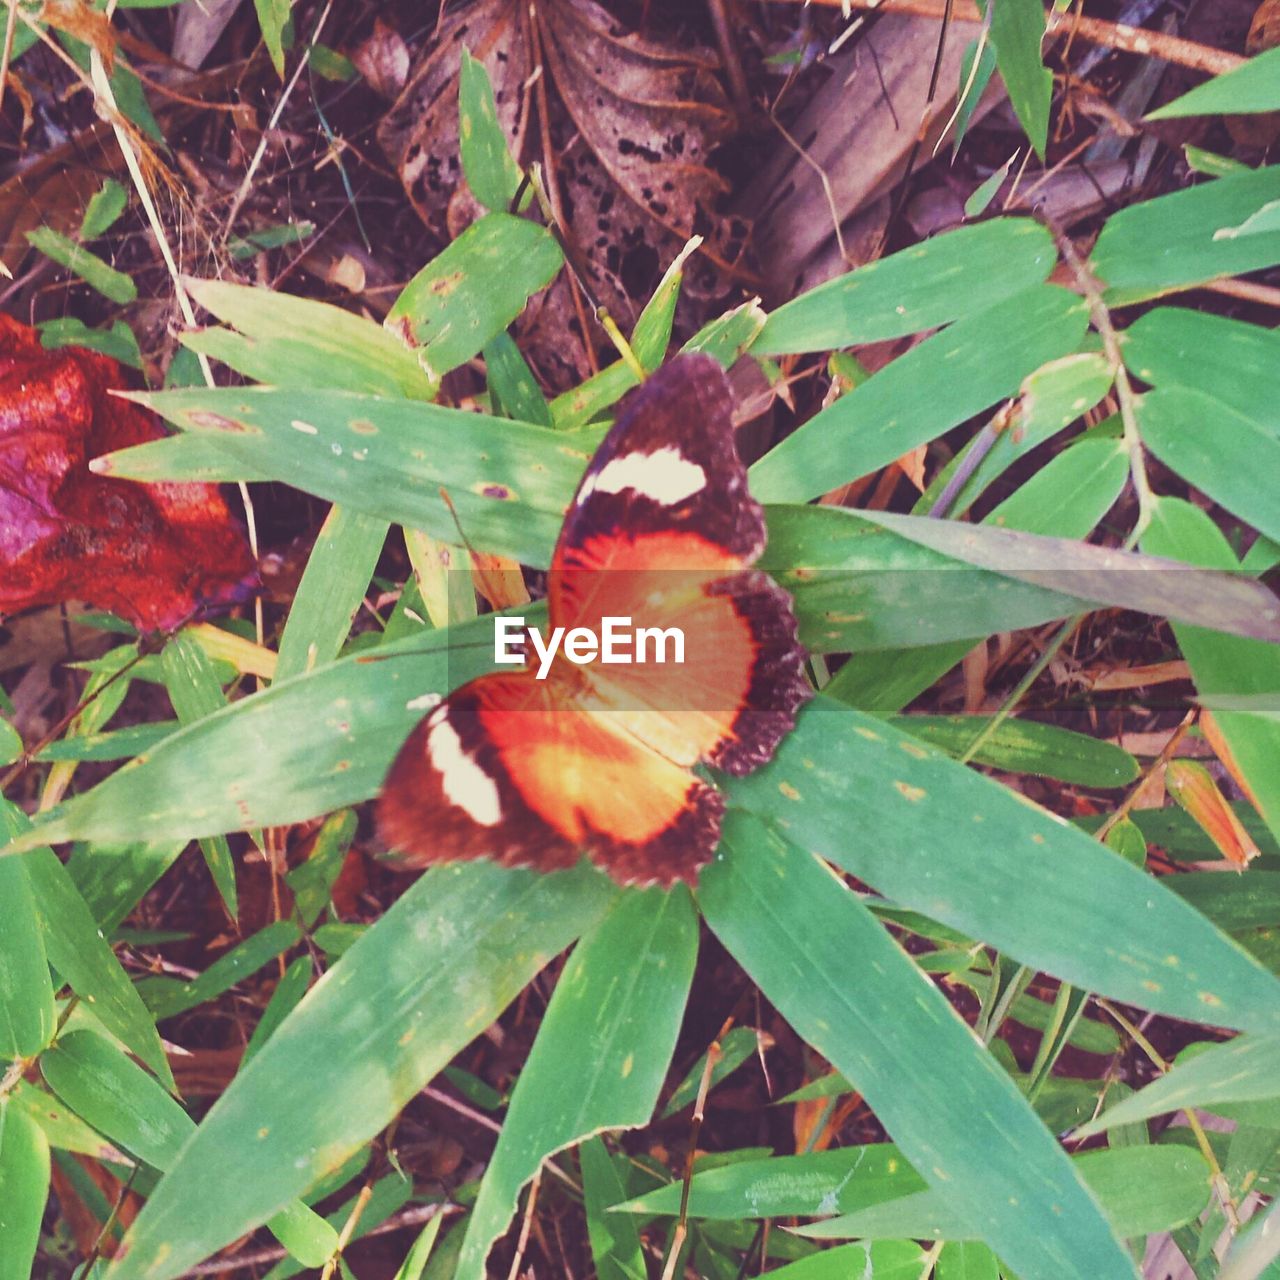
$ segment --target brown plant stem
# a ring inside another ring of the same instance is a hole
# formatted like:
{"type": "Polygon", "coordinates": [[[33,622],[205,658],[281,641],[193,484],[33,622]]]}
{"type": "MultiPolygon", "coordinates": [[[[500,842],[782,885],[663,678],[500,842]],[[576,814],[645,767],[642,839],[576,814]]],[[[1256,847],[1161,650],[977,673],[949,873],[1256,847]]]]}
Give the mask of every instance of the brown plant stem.
{"type": "MultiPolygon", "coordinates": [[[[1068,12],[1046,14],[1047,35],[1064,33],[1110,49],[1153,57],[1215,75],[1221,75],[1236,69],[1247,61],[1245,57],[1162,32],[1144,29],[1068,12]]],[[[942,18],[947,0],[805,0],[813,4],[835,8],[847,4],[850,9],[901,14],[929,18],[942,18]]],[[[973,0],[956,0],[953,16],[956,20],[978,22],[982,16],[973,0]]],[[[798,3],[802,0],[772,0],[776,3],[798,3]]]]}

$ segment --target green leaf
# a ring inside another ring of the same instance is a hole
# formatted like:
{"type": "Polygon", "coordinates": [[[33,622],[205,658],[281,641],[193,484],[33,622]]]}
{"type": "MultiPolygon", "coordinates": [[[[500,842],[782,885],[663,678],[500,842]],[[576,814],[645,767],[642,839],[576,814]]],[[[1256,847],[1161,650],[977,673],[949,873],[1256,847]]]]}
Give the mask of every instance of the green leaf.
{"type": "Polygon", "coordinates": [[[309,988],[313,974],[313,963],[309,954],[298,957],[290,964],[281,977],[244,1051],[243,1062],[247,1063],[261,1048],[277,1028],[300,1002],[309,988]]]}
{"type": "Polygon", "coordinates": [[[143,763],[111,775],[104,782],[43,816],[36,834],[20,837],[31,846],[89,837],[96,842],[165,840],[294,823],[366,799],[378,790],[400,743],[425,712],[422,698],[488,669],[493,629],[487,617],[468,625],[415,635],[380,649],[376,658],[359,655],[340,660],[309,675],[278,683],[166,738],[143,763]]]}
{"type": "Polygon", "coordinates": [[[953,1241],[945,1244],[939,1253],[935,1273],[938,1280],[1000,1280],[1000,1268],[995,1255],[984,1245],[976,1241],[953,1241]]]}
{"type": "Polygon", "coordinates": [[[0,1280],[28,1280],[33,1274],[34,1259],[39,1242],[41,1222],[48,1196],[50,1172],[49,1144],[42,1131],[9,1097],[0,1097],[0,1280]]]}
{"type": "Polygon", "coordinates": [[[128,1165],[130,1159],[126,1156],[44,1089],[23,1080],[9,1093],[8,1100],[14,1107],[23,1112],[42,1130],[51,1147],[86,1155],[98,1160],[128,1165]]]}
{"type": "Polygon", "coordinates": [[[43,225],[26,233],[26,239],[37,250],[78,276],[94,289],[117,304],[125,305],[137,300],[137,289],[131,277],[115,269],[102,259],[60,232],[43,225]]]}
{"type": "MultiPolygon", "coordinates": [[[[1200,695],[1241,694],[1257,697],[1280,693],[1280,664],[1276,645],[1176,624],[1173,631],[1200,695]]],[[[1214,719],[1272,834],[1280,837],[1280,773],[1274,764],[1280,757],[1280,725],[1261,717],[1228,710],[1214,711],[1214,719]]],[[[1142,542],[1144,548],[1198,565],[1236,571],[1238,562],[1225,538],[1206,513],[1183,501],[1162,498],[1142,542]]]]}
{"type": "Polygon", "coordinates": [[[750,469],[752,492],[763,501],[805,501],[890,463],[914,447],[934,439],[1018,389],[1023,380],[1036,369],[1075,350],[1084,334],[1087,312],[1083,301],[1057,286],[1037,285],[980,312],[970,314],[910,350],[808,421],[750,469]]]}
{"type": "Polygon", "coordinates": [[[144,366],[136,337],[130,327],[124,320],[118,319],[108,328],[91,328],[75,317],[61,317],[37,324],[42,344],[46,349],[54,350],[67,346],[81,346],[97,351],[140,371],[144,366]]]}
{"type": "Polygon", "coordinates": [[[1125,818],[1115,824],[1106,834],[1105,841],[1108,847],[1136,867],[1144,868],[1147,857],[1147,844],[1140,828],[1131,819],[1125,818]]]}
{"type": "Polygon", "coordinates": [[[769,770],[730,785],[730,803],[778,825],[789,841],[832,861],[893,901],[989,944],[1027,965],[1089,990],[1188,1020],[1251,1030],[1280,1028],[1280,981],[1157,880],[1129,865],[1104,846],[1008,789],[931,750],[880,721],[819,696],[800,715],[796,730],[784,740],[769,770]]]}
{"type": "Polygon", "coordinates": [[[91,197],[86,206],[79,231],[79,238],[83,241],[93,240],[105,233],[118,219],[125,210],[128,200],[128,191],[121,183],[112,178],[107,178],[100,189],[91,197]]]}
{"type": "MultiPolygon", "coordinates": [[[[1139,765],[1132,755],[1119,746],[1053,725],[1011,718],[998,727],[973,759],[977,763],[1012,772],[1050,777],[1084,786],[1106,788],[1123,786],[1139,777],[1139,765]]],[[[911,715],[894,718],[889,723],[953,755],[961,754],[990,721],[988,717],[911,715]]]]}
{"type": "Polygon", "coordinates": [[[307,859],[285,874],[286,881],[294,895],[295,909],[304,925],[310,928],[330,901],[332,891],[345,863],[347,853],[356,831],[357,822],[355,813],[350,809],[338,811],[327,818],[317,834],[307,859]]]}
{"type": "Polygon", "coordinates": [[[143,1001],[101,933],[94,918],[67,871],[51,849],[45,848],[33,850],[23,858],[43,931],[48,958],[64,981],[90,1006],[98,1020],[158,1076],[167,1088],[174,1089],[174,1082],[159,1035],[143,1001]]]}
{"type": "Polygon", "coordinates": [[[626,1197],[626,1190],[620,1175],[601,1138],[593,1137],[583,1142],[579,1149],[583,1188],[583,1196],[589,1240],[598,1280],[649,1280],[638,1228],[629,1216],[607,1211],[626,1197]]]}
{"type": "MultiPolygon", "coordinates": [[[[74,1031],[60,1037],[56,1045],[41,1057],[41,1070],[48,1085],[72,1110],[140,1160],[161,1171],[170,1167],[197,1127],[180,1105],[112,1043],[89,1031],[74,1031]]],[[[310,1265],[319,1266],[333,1253],[338,1241],[337,1233],[303,1204],[294,1203],[269,1224],[281,1243],[310,1265]]]]}
{"type": "Polygon", "coordinates": [[[0,764],[11,764],[23,754],[24,746],[21,737],[17,731],[7,720],[0,718],[0,764]]]}
{"type": "Polygon", "coordinates": [[[1013,1081],[975,1039],[969,1027],[859,901],[817,861],[756,819],[734,815],[726,825],[721,857],[703,872],[699,899],[708,924],[797,1033],[854,1083],[902,1151],[957,1213],[1019,1274],[1063,1277],[1132,1277],[1134,1268],[1060,1146],[1031,1111],[1013,1081]],[[844,979],[851,958],[876,980],[852,983],[844,979]]]}
{"type": "MultiPolygon", "coordinates": [[[[1169,1230],[1193,1220],[1204,1210],[1209,1194],[1209,1170],[1202,1156],[1192,1148],[1177,1146],[1142,1146],[1087,1152],[1073,1160],[1083,1181],[1096,1198],[1117,1237],[1126,1238],[1169,1230]]],[[[977,1233],[936,1188],[796,1229],[797,1233],[809,1239],[895,1239],[904,1237],[956,1241],[973,1239],[977,1233]]]]}
{"type": "Polygon", "coordinates": [[[372,321],[337,306],[272,290],[213,280],[187,280],[187,288],[197,303],[239,332],[215,328],[183,333],[184,346],[218,359],[248,378],[274,386],[312,390],[325,387],[393,398],[434,400],[437,388],[402,342],[372,321]]]}
{"type": "Polygon", "coordinates": [[[261,32],[273,66],[282,81],[284,78],[284,50],[283,45],[284,31],[290,16],[291,0],[254,0],[255,7],[261,32]]]}
{"type": "Polygon", "coordinates": [[[1011,495],[993,509],[982,523],[1022,530],[1033,523],[1036,512],[1053,514],[1055,507],[1068,519],[1068,512],[1075,517],[1081,538],[1099,524],[1121,494],[1129,477],[1128,451],[1120,439],[1089,437],[1076,442],[1048,462],[1011,495]]]}
{"type": "Polygon", "coordinates": [[[1280,165],[1225,177],[1123,209],[1109,218],[1096,241],[1091,260],[1096,273],[1110,286],[1108,300],[1112,305],[1157,295],[1164,290],[1258,269],[1280,262],[1280,231],[1238,238],[1217,238],[1219,230],[1239,226],[1265,204],[1280,198],[1280,165]]]}
{"type": "Polygon", "coordinates": [[[1202,115],[1262,113],[1280,109],[1280,50],[1272,48],[1258,54],[1233,71],[1215,77],[1148,114],[1147,120],[1155,120],[1202,115]]]}
{"type": "MultiPolygon", "coordinates": [[[[761,1034],[751,1027],[734,1027],[718,1041],[719,1054],[711,1070],[707,1088],[713,1088],[759,1052],[761,1047],[761,1034]]],[[[708,1055],[704,1053],[676,1087],[663,1110],[661,1119],[667,1118],[694,1102],[699,1093],[708,1055]]]]}
{"type": "MultiPolygon", "coordinates": [[[[0,859],[0,903],[4,903],[4,923],[0,931],[0,1061],[34,1057],[51,1041],[55,1024],[54,994],[45,951],[44,936],[25,859],[0,859]]],[[[0,802],[0,839],[17,835],[29,826],[27,818],[7,800],[0,802]]]]}
{"type": "MultiPolygon", "coordinates": [[[[199,643],[184,631],[173,637],[161,653],[162,672],[171,703],[181,725],[193,724],[227,705],[212,661],[199,643]]],[[[200,838],[201,851],[230,919],[234,921],[238,913],[235,869],[229,846],[223,834],[200,838]]]]}
{"type": "Polygon", "coordinates": [[[954,150],[958,151],[972,123],[975,111],[996,70],[996,49],[984,33],[976,40],[970,42],[962,55],[958,87],[961,96],[956,109],[954,150]]]}
{"type": "Polygon", "coordinates": [[[688,994],[697,948],[697,923],[687,891],[651,891],[620,894],[609,913],[579,944],[562,974],[515,1087],[505,1121],[481,1185],[457,1269],[457,1280],[484,1280],[486,1255],[515,1212],[519,1191],[551,1154],[602,1130],[641,1126],[650,1118],[672,1054],[688,994]]]}
{"type": "Polygon", "coordinates": [[[521,171],[512,156],[498,118],[493,90],[486,68],[464,48],[461,55],[458,87],[460,155],[467,185],[478,201],[491,211],[503,212],[508,209],[521,182],[521,171]]]}
{"type": "Polygon", "coordinates": [[[1045,33],[1045,12],[1040,0],[986,0],[984,7],[993,6],[990,17],[990,39],[995,46],[997,65],[1016,115],[1040,159],[1044,161],[1054,76],[1043,64],[1041,48],[1045,33]]]}
{"type": "Polygon", "coordinates": [[[631,339],[634,354],[647,372],[653,372],[663,363],[671,337],[687,259],[701,245],[701,237],[695,237],[688,242],[667,268],[636,322],[631,339]]]}
{"type": "Polygon", "coordinates": [[[151,1195],[126,1237],[128,1252],[114,1263],[111,1280],[170,1280],[272,1214],[378,1132],[462,1047],[483,1030],[546,962],[601,917],[614,895],[608,881],[589,869],[544,876],[479,862],[437,868],[418,880],[328,973],[234,1079],[151,1195]]]}
{"type": "Polygon", "coordinates": [[[769,542],[761,563],[794,595],[802,641],[810,650],[843,652],[931,645],[943,640],[974,639],[1099,607],[1129,608],[1253,636],[1280,638],[1280,608],[1265,586],[1239,575],[1207,575],[1173,561],[1101,548],[1068,539],[1041,537],[1007,528],[822,506],[768,509],[769,542]]]}
{"type": "Polygon", "coordinates": [[[494,336],[484,347],[483,352],[490,395],[494,402],[494,411],[514,419],[548,427],[554,425],[551,412],[537,381],[514,341],[506,332],[494,336]]]}
{"type": "Polygon", "coordinates": [[[1280,337],[1275,331],[1236,320],[1175,307],[1157,307],[1148,312],[1123,333],[1124,362],[1133,374],[1161,388],[1171,385],[1195,389],[1229,407],[1275,434],[1280,434],[1280,407],[1275,370],[1280,360],[1280,337]]]}
{"type": "Polygon", "coordinates": [[[1275,1070],[1276,1057],[1280,1050],[1280,1035],[1242,1035],[1227,1042],[1205,1048],[1147,1086],[1106,1110],[1094,1120],[1077,1130],[1075,1136],[1083,1138],[1122,1124],[1127,1124],[1187,1108],[1198,1107],[1212,1110],[1220,1104],[1264,1100],[1280,1097],[1280,1081],[1275,1070]]]}
{"type": "MultiPolygon", "coordinates": [[[[383,399],[344,392],[238,388],[135,393],[130,397],[155,410],[182,430],[198,433],[257,478],[271,477],[358,511],[450,540],[457,540],[457,528],[439,490],[448,490],[468,538],[478,547],[545,568],[567,503],[600,436],[595,432],[566,439],[562,432],[508,420],[415,402],[383,399]]],[[[133,449],[96,459],[96,472],[131,477],[128,461],[133,449]]]]}
{"type": "Polygon", "coordinates": [[[939,234],[920,244],[858,268],[805,293],[771,313],[751,349],[758,355],[801,353],[885,340],[931,329],[974,313],[1046,280],[1057,259],[1050,232],[1031,218],[1001,218],[939,234]]]}
{"type": "Polygon", "coordinates": [[[770,1272],[770,1280],[849,1280],[853,1277],[860,1277],[864,1280],[919,1280],[925,1265],[925,1255],[920,1246],[910,1241],[879,1241],[868,1243],[850,1244],[827,1250],[770,1272]]]}
{"type": "Polygon", "coordinates": [[[478,354],[487,342],[502,331],[520,314],[530,296],[550,283],[564,262],[558,245],[546,227],[505,213],[490,213],[473,223],[408,283],[385,318],[386,327],[416,351],[417,359],[434,380],[478,354]]]}
{"type": "MultiPolygon", "coordinates": [[[[695,1172],[690,1184],[688,1216],[695,1219],[735,1220],[782,1217],[826,1217],[920,1192],[928,1185],[893,1144],[879,1143],[796,1155],[740,1160],[695,1172]]],[[[614,1212],[641,1215],[677,1215],[683,1188],[677,1181],[618,1205],[614,1212]]]]}
{"type": "Polygon", "coordinates": [[[1280,540],[1280,509],[1272,481],[1280,471],[1280,435],[1201,392],[1185,386],[1165,386],[1148,393],[1139,399],[1138,416],[1143,442],[1163,463],[1267,536],[1280,540]]]}
{"type": "Polygon", "coordinates": [[[289,611],[288,618],[278,646],[279,654],[275,680],[283,680],[333,661],[339,653],[364,598],[384,544],[389,527],[387,522],[334,504],[317,537],[289,611]]]}
{"type": "Polygon", "coordinates": [[[183,981],[164,978],[148,978],[139,983],[139,990],[157,1022],[212,1000],[258,970],[297,943],[302,934],[293,921],[277,920],[247,938],[220,957],[194,979],[183,981]]]}

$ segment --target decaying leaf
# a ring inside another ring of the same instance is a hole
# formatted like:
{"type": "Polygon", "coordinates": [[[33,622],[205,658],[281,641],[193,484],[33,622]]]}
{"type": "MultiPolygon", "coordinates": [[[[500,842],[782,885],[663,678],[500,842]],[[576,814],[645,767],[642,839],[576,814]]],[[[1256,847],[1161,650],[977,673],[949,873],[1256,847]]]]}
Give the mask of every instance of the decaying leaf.
{"type": "MultiPolygon", "coordinates": [[[[498,119],[513,152],[525,164],[540,160],[595,293],[624,327],[630,323],[665,267],[694,232],[711,236],[710,260],[731,260],[739,250],[713,206],[725,186],[707,159],[735,124],[715,72],[715,57],[684,44],[678,48],[630,34],[594,0],[479,0],[447,21],[421,55],[404,91],[378,128],[381,144],[397,168],[416,211],[428,226],[454,235],[475,216],[463,176],[458,147],[458,75],[463,48],[484,65],[492,83],[498,119]],[[541,101],[548,104],[547,129],[536,120],[541,101]],[[545,154],[542,139],[550,135],[552,155],[545,154]]],[[[578,327],[562,280],[522,319],[521,347],[546,369],[564,365],[567,380],[583,376],[564,340],[565,326],[578,327]]]]}
{"type": "Polygon", "coordinates": [[[1242,871],[1254,857],[1259,856],[1260,850],[1220,791],[1212,776],[1204,766],[1192,760],[1176,759],[1169,763],[1166,775],[1166,785],[1169,793],[1210,837],[1226,859],[1242,871]]]}
{"type": "Polygon", "coordinates": [[[165,432],[148,412],[109,393],[128,384],[117,361],[75,346],[46,352],[35,330],[0,315],[0,614],[75,598],[109,610],[146,631],[171,628],[193,615],[247,598],[257,579],[247,542],[216,486],[201,484],[140,484],[93,474],[88,463],[96,456],[161,437],[165,432]]]}

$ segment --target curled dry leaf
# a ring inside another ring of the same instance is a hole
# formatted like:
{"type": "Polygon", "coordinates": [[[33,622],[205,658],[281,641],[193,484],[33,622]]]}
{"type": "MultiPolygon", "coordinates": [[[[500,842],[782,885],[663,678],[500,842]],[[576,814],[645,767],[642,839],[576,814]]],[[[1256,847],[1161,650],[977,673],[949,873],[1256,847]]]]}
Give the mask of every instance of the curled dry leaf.
{"type": "MultiPolygon", "coordinates": [[[[379,141],[395,165],[417,213],[430,228],[456,235],[476,212],[463,176],[458,147],[458,77],[462,49],[483,63],[493,86],[498,120],[521,164],[541,160],[594,293],[625,326],[632,321],[665,267],[694,232],[709,236],[704,258],[726,264],[739,256],[744,227],[721,220],[714,209],[725,183],[709,163],[710,152],[733,130],[736,122],[715,74],[716,58],[684,43],[679,48],[632,34],[592,0],[478,0],[445,22],[421,55],[404,91],[379,126],[379,141]],[[547,128],[540,127],[536,114],[541,100],[548,103],[547,128]],[[553,154],[546,155],[542,140],[549,137],[553,154]]],[[[522,344],[547,372],[566,363],[565,325],[577,326],[561,279],[523,319],[522,344]]],[[[567,366],[566,378],[580,377],[584,370],[567,366]]]]}
{"type": "Polygon", "coordinates": [[[1212,776],[1204,766],[1192,760],[1176,759],[1169,763],[1166,774],[1166,785],[1169,793],[1206,833],[1228,861],[1242,871],[1260,852],[1258,846],[1222,794],[1212,776]]]}
{"type": "Polygon", "coordinates": [[[246,539],[215,486],[203,484],[141,484],[92,473],[88,462],[99,455],[161,437],[165,432],[148,412],[109,393],[128,384],[118,362],[76,346],[46,352],[33,329],[0,315],[0,615],[75,598],[109,610],[145,631],[168,629],[198,613],[246,599],[258,580],[246,539]]]}

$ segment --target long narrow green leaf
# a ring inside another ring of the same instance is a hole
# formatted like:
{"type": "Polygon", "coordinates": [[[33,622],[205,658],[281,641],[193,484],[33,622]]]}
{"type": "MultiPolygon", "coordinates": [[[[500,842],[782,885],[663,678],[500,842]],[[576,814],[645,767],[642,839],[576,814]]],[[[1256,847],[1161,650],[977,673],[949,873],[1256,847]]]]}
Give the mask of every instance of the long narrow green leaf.
{"type": "MultiPolygon", "coordinates": [[[[171,703],[180,725],[190,725],[226,706],[226,700],[212,661],[201,645],[188,634],[180,633],[170,640],[161,653],[161,668],[171,703]]],[[[218,834],[200,838],[200,849],[230,919],[234,921],[239,913],[234,862],[225,836],[218,834]]]]}
{"type": "Polygon", "coordinates": [[[1076,1136],[1087,1137],[1122,1124],[1130,1124],[1158,1115],[1194,1107],[1214,1108],[1217,1104],[1280,1098],[1280,1081],[1274,1068],[1280,1049],[1280,1034],[1240,1036],[1226,1043],[1210,1046],[1144,1088],[1124,1099],[1078,1130],[1076,1136]]]}
{"type": "Polygon", "coordinates": [[[50,1168],[49,1144],[40,1128],[8,1097],[0,1097],[0,1280],[30,1280],[49,1188],[50,1168]]]}
{"type": "MultiPolygon", "coordinates": [[[[357,511],[456,541],[458,528],[439,491],[447,489],[468,538],[477,546],[545,568],[568,501],[598,440],[597,432],[569,438],[551,429],[426,404],[335,392],[238,388],[141,393],[133,396],[183,430],[203,434],[252,475],[280,480],[357,511]]],[[[130,449],[95,460],[100,474],[130,475],[130,449]]]]}
{"type": "Polygon", "coordinates": [[[471,624],[414,636],[368,655],[345,658],[311,674],[278,683],[166,738],[149,756],[47,814],[34,831],[14,841],[13,850],[88,837],[98,842],[156,841],[292,823],[364,800],[377,791],[400,743],[427,709],[422,699],[447,692],[452,685],[488,669],[492,652],[492,626],[487,618],[471,624]]]}
{"type": "Polygon", "coordinates": [[[689,990],[697,947],[697,921],[687,892],[647,891],[621,895],[603,921],[580,943],[562,974],[516,1086],[498,1142],[483,1179],[456,1272],[457,1280],[485,1280],[485,1260],[494,1240],[505,1230],[514,1212],[519,1190],[538,1170],[544,1158],[582,1138],[605,1130],[640,1126],[650,1119],[673,1051],[689,990]]]}
{"type": "Polygon", "coordinates": [[[1017,117],[1037,153],[1043,162],[1046,147],[1053,82],[1052,73],[1044,66],[1041,49],[1045,33],[1045,12],[1039,0],[985,0],[984,10],[990,7],[990,37],[995,46],[997,67],[1004,82],[1017,117]]]}
{"type": "Polygon", "coordinates": [[[1057,258],[1051,235],[1034,219],[1000,218],[940,234],[910,248],[869,263],[801,295],[771,313],[752,348],[758,354],[802,353],[884,340],[939,327],[1046,280],[1057,258]]]}
{"type": "Polygon", "coordinates": [[[979,312],[970,314],[912,349],[807,422],[750,469],[752,491],[764,501],[805,501],[890,463],[914,447],[934,439],[1017,390],[1026,377],[1041,366],[1075,351],[1084,333],[1087,319],[1085,302],[1057,286],[1038,285],[979,312]]]}
{"type": "Polygon", "coordinates": [[[1147,118],[1153,120],[1202,115],[1258,113],[1280,109],[1280,50],[1270,49],[1260,53],[1232,71],[1215,77],[1150,113],[1147,118]]]}
{"type": "Polygon", "coordinates": [[[731,802],[777,824],[789,841],[831,860],[889,898],[1075,985],[1188,1020],[1252,1030],[1280,1028],[1280,982],[1174,893],[1068,824],[997,784],[864,714],[820,697],[807,707],[767,771],[731,785],[731,802]]]}
{"type": "Polygon", "coordinates": [[[514,197],[521,181],[521,172],[511,154],[498,117],[494,92],[484,65],[462,49],[458,86],[459,130],[459,150],[467,185],[478,201],[492,211],[505,212],[514,197]]]}
{"type": "Polygon", "coordinates": [[[482,862],[442,867],[425,875],[351,947],[283,1023],[222,1095],[144,1206],[109,1273],[110,1280],[170,1280],[283,1207],[381,1129],[465,1044],[484,1029],[542,966],[601,916],[614,895],[605,878],[588,869],[543,876],[482,862]]]}
{"type": "Polygon", "coordinates": [[[167,1088],[174,1089],[174,1080],[157,1031],[143,1001],[101,933],[89,909],[67,871],[51,849],[45,848],[32,851],[23,857],[43,931],[49,960],[71,989],[91,1007],[96,1017],[151,1069],[167,1088]]]}
{"type": "Polygon", "coordinates": [[[824,1251],[770,1272],[770,1280],[848,1280],[852,1277],[860,1277],[864,1280],[919,1280],[925,1263],[925,1255],[920,1246],[910,1241],[879,1241],[871,1243],[847,1245],[824,1251]]]}
{"type": "MultiPolygon", "coordinates": [[[[1170,1230],[1195,1219],[1205,1208],[1209,1195],[1209,1169],[1203,1157],[1192,1148],[1173,1146],[1134,1146],[1085,1153],[1074,1161],[1083,1181],[1096,1197],[1117,1236],[1126,1238],[1170,1230]]],[[[962,1242],[974,1238],[973,1229],[936,1188],[897,1200],[889,1201],[853,1213],[798,1228],[798,1234],[816,1239],[939,1239],[962,1242]]]]}
{"type": "Polygon", "coordinates": [[[1099,1280],[1134,1276],[1134,1267],[1062,1149],[1035,1116],[1009,1076],[980,1045],[949,1004],[855,897],[813,858],[753,818],[735,815],[727,825],[724,842],[728,853],[703,873],[699,898],[709,925],[797,1032],[855,1084],[904,1153],[952,1208],[1020,1275],[1099,1280]],[[851,964],[861,976],[855,983],[846,980],[851,964]]]}
{"type": "MultiPolygon", "coordinates": [[[[74,1112],[139,1159],[159,1171],[169,1168],[196,1127],[183,1108],[110,1042],[87,1030],[65,1034],[40,1060],[45,1081],[74,1112]]],[[[332,1253],[338,1242],[337,1233],[303,1204],[297,1203],[281,1213],[282,1231],[273,1221],[271,1228],[296,1257],[314,1267],[322,1264],[332,1253]]]]}
{"type": "Polygon", "coordinates": [[[615,1164],[600,1137],[592,1137],[580,1144],[579,1153],[582,1175],[584,1208],[592,1254],[599,1280],[648,1280],[641,1240],[634,1221],[626,1215],[608,1212],[612,1207],[626,1198],[625,1188],[615,1164]]]}
{"type": "Polygon", "coordinates": [[[214,280],[188,280],[187,287],[198,304],[238,331],[207,329],[182,334],[184,346],[222,361],[249,379],[277,387],[301,389],[332,388],[367,394],[426,401],[434,398],[437,388],[402,342],[373,321],[334,305],[273,290],[214,280]]]}
{"type": "MultiPolygon", "coordinates": [[[[3,926],[0,930],[0,1061],[34,1057],[52,1038],[55,1018],[54,997],[42,929],[25,859],[0,859],[0,903],[4,904],[3,926]]],[[[29,826],[24,814],[9,802],[0,800],[0,839],[17,835],[29,826]]]]}
{"type": "Polygon", "coordinates": [[[1095,271],[1110,288],[1112,303],[1154,296],[1167,289],[1258,269],[1280,261],[1280,230],[1251,236],[1221,237],[1217,233],[1239,226],[1269,202],[1280,199],[1280,165],[1232,175],[1122,209],[1108,219],[1095,244],[1091,259],[1095,271]]]}
{"type": "Polygon", "coordinates": [[[62,233],[48,226],[42,226],[26,232],[26,239],[38,251],[77,275],[98,292],[119,305],[127,305],[137,299],[136,285],[130,276],[117,270],[101,258],[62,233]]]}
{"type": "Polygon", "coordinates": [[[330,510],[309,557],[280,640],[275,680],[283,680],[332,661],[341,649],[370,582],[389,529],[388,522],[334,505],[330,510]]]}

